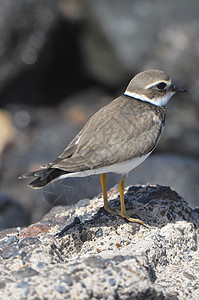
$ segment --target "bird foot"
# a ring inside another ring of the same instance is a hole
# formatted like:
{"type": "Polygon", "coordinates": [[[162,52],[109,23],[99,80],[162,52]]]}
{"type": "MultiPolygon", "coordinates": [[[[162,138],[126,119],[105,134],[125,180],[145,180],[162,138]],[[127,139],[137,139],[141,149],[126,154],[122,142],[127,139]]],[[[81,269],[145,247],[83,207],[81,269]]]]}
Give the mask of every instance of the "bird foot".
{"type": "Polygon", "coordinates": [[[104,209],[109,213],[115,215],[120,215],[120,210],[118,209],[114,209],[109,206],[109,204],[105,204],[107,205],[104,205],[104,209]]]}
{"type": "Polygon", "coordinates": [[[109,206],[109,204],[106,204],[104,207],[104,208],[107,212],[111,214],[120,216],[127,219],[127,220],[131,222],[138,223],[148,228],[150,228],[150,226],[146,224],[139,219],[137,219],[130,217],[133,215],[135,215],[139,212],[132,211],[127,213],[126,210],[122,213],[120,209],[114,209],[109,206]]]}
{"type": "Polygon", "coordinates": [[[131,216],[136,214],[138,213],[134,212],[132,214],[128,214],[125,210],[125,212],[120,214],[123,218],[126,218],[129,222],[138,223],[148,228],[150,228],[150,226],[146,224],[142,221],[139,219],[132,218],[131,216]]]}

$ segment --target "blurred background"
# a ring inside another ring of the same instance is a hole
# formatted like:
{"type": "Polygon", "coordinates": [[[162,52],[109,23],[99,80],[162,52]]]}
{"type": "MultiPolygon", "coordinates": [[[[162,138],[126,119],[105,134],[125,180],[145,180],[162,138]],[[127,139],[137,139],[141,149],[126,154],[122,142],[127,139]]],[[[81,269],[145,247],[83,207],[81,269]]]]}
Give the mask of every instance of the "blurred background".
{"type": "MultiPolygon", "coordinates": [[[[152,183],[172,186],[194,208],[198,206],[199,183],[198,185],[199,166],[199,4],[197,0],[150,1],[138,0],[30,0],[4,1],[0,0],[0,229],[16,226],[23,226],[37,221],[56,204],[70,205],[84,198],[91,198],[101,192],[99,176],[57,182],[41,190],[33,190],[26,186],[27,182],[16,179],[19,175],[36,169],[40,166],[56,158],[91,116],[95,112],[114,98],[123,93],[130,79],[137,73],[146,69],[158,68],[166,71],[176,84],[187,89],[189,93],[173,97],[167,105],[167,120],[164,134],[156,150],[144,163],[129,174],[127,185],[152,183]]],[[[109,174],[109,188],[118,182],[118,176],[109,174]]]]}

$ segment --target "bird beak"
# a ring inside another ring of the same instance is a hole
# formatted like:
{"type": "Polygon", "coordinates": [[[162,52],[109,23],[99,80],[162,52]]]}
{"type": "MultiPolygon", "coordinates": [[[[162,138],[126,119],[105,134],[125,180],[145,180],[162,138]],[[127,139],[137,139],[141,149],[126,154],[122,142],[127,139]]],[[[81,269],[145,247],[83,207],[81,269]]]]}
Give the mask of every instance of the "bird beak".
{"type": "Polygon", "coordinates": [[[180,92],[187,92],[187,90],[183,88],[179,87],[173,85],[171,90],[175,93],[180,92]]]}

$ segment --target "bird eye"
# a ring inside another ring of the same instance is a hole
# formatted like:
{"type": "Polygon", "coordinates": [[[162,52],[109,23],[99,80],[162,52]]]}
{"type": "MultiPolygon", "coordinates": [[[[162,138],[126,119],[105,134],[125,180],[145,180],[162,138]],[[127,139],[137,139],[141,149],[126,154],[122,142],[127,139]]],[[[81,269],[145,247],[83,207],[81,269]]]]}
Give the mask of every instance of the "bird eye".
{"type": "Polygon", "coordinates": [[[165,82],[160,82],[160,83],[156,85],[156,88],[160,90],[164,90],[166,86],[167,86],[165,82]]]}

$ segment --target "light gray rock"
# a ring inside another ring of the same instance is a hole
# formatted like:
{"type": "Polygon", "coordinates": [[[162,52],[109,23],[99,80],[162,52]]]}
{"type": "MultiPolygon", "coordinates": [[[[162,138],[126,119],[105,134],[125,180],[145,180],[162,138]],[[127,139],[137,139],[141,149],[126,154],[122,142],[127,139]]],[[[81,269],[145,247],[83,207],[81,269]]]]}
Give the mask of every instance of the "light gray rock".
{"type": "MultiPolygon", "coordinates": [[[[187,206],[186,202],[174,191],[168,187],[158,186],[140,186],[130,188],[125,195],[127,205],[131,205],[134,210],[139,210],[139,215],[144,222],[151,225],[150,228],[127,222],[122,218],[108,214],[102,209],[103,203],[102,198],[95,198],[91,201],[83,200],[66,212],[64,207],[56,207],[47,215],[43,219],[40,224],[34,224],[15,233],[5,234],[1,233],[0,246],[2,257],[0,264],[0,296],[2,300],[10,297],[14,299],[33,299],[36,295],[40,299],[87,299],[193,299],[199,298],[198,257],[198,214],[187,206]],[[70,223],[74,217],[78,217],[81,221],[69,229],[62,238],[54,236],[60,229],[67,218],[70,223]],[[10,246],[10,256],[4,257],[3,254],[7,251],[10,246]],[[39,226],[45,230],[38,232],[39,226]]],[[[113,189],[109,194],[111,206],[117,207],[119,202],[113,189]]]]}

